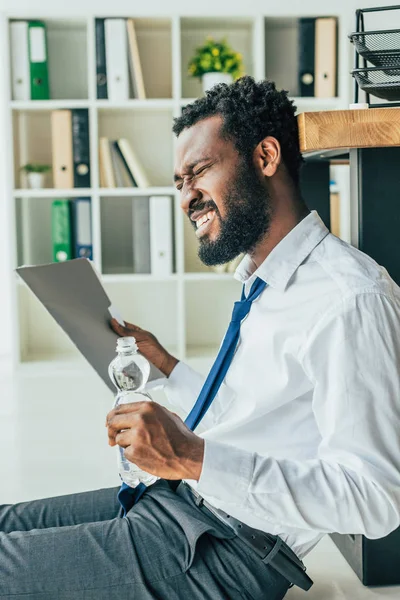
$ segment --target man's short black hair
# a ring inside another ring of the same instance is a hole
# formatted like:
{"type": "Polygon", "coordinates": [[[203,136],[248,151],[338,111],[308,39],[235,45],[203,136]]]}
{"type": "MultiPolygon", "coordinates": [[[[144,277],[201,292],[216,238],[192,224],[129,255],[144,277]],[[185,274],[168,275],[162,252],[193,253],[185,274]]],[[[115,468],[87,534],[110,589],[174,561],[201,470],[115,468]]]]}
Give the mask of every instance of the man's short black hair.
{"type": "Polygon", "coordinates": [[[297,120],[295,116],[296,107],[288,97],[288,92],[284,90],[278,92],[274,82],[267,80],[257,82],[250,76],[244,76],[232,84],[218,84],[206,92],[206,96],[198,99],[182,108],[182,116],[174,119],[173,132],[178,136],[185,129],[208,117],[219,115],[223,118],[222,134],[233,141],[239,153],[245,157],[249,158],[260,141],[268,136],[275,137],[280,143],[283,161],[294,182],[298,185],[300,168],[303,160],[299,147],[299,138],[297,120]]]}

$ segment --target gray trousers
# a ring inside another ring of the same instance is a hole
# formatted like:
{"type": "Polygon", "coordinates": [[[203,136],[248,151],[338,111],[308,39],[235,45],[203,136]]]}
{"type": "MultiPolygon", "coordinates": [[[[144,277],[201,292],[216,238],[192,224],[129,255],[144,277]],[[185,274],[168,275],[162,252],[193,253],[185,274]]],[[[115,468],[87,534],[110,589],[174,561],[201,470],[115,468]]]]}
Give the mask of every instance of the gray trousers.
{"type": "Polygon", "coordinates": [[[285,596],[289,583],[271,567],[263,564],[259,557],[235,536],[233,531],[212,515],[205,514],[197,508],[193,501],[174,492],[163,479],[152,486],[126,517],[122,518],[117,498],[117,487],[0,507],[0,598],[28,600],[116,600],[141,599],[191,600],[248,599],[279,600],[285,596]]]}

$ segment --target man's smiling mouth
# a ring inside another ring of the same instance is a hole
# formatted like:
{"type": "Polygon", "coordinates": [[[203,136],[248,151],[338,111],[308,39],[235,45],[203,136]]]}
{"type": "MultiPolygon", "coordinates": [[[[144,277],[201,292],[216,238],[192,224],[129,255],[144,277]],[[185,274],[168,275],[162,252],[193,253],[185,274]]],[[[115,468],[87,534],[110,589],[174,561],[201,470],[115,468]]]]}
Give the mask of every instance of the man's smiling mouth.
{"type": "Polygon", "coordinates": [[[211,220],[215,212],[216,211],[211,210],[204,215],[199,218],[196,222],[197,227],[198,229],[201,225],[209,220],[211,220]]]}
{"type": "Polygon", "coordinates": [[[196,236],[199,237],[205,233],[209,228],[212,222],[215,217],[215,211],[211,210],[197,219],[196,221],[196,225],[197,229],[196,232],[196,236]]]}

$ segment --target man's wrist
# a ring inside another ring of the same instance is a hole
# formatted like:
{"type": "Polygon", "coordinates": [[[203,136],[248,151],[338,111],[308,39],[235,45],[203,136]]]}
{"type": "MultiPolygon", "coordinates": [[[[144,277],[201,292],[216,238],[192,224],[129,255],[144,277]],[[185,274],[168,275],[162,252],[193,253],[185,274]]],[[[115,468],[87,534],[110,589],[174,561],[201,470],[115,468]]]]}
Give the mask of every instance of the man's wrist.
{"type": "Polygon", "coordinates": [[[205,443],[203,439],[193,434],[187,453],[187,459],[185,462],[185,469],[187,473],[182,478],[195,480],[199,481],[202,470],[204,457],[204,449],[205,443]]]}
{"type": "Polygon", "coordinates": [[[173,355],[167,354],[161,366],[160,367],[161,372],[167,377],[169,377],[175,367],[179,361],[180,360],[176,359],[173,355]]]}

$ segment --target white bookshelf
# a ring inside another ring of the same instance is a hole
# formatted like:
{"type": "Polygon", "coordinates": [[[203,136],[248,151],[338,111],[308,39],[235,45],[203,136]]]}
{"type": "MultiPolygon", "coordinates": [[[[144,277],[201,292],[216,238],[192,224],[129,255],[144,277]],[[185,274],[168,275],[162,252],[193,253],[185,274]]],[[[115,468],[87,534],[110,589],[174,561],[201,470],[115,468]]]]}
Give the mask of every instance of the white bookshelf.
{"type": "MultiPolygon", "coordinates": [[[[201,16],[174,15],[167,17],[136,15],[128,12],[115,14],[110,13],[56,18],[53,14],[4,13],[4,32],[8,32],[10,19],[38,18],[47,24],[51,101],[16,102],[11,98],[9,69],[2,84],[8,95],[5,108],[11,155],[6,157],[7,191],[3,200],[7,203],[10,229],[13,244],[10,267],[13,302],[12,326],[15,343],[13,353],[15,365],[39,372],[44,367],[73,370],[82,368],[82,362],[72,344],[27,288],[13,273],[16,266],[28,262],[38,264],[51,262],[50,211],[52,199],[90,196],[92,200],[93,251],[95,264],[111,299],[119,308],[124,318],[152,331],[173,354],[201,369],[208,368],[219,346],[229,320],[233,303],[240,295],[240,285],[231,274],[217,274],[200,262],[197,256],[197,241],[191,225],[180,209],[179,196],[172,184],[175,140],[171,130],[173,117],[179,116],[182,107],[201,94],[201,83],[187,76],[187,63],[193,51],[207,36],[226,37],[233,48],[243,54],[246,73],[260,79],[278,73],[277,84],[287,89],[293,83],[296,64],[292,51],[295,44],[295,17],[288,15],[250,14],[246,16],[201,16]],[[20,165],[30,161],[51,162],[51,110],[62,109],[87,108],[89,112],[91,188],[54,189],[51,174],[44,190],[29,190],[19,171],[20,165]],[[96,98],[95,17],[121,16],[134,18],[146,90],[149,99],[116,103],[96,98]],[[174,236],[175,272],[169,277],[133,274],[131,211],[135,198],[169,194],[174,200],[174,236]],[[99,178],[98,143],[100,136],[129,138],[150,178],[152,188],[101,188],[99,178]],[[273,47],[283,35],[288,52],[278,53],[273,47]]],[[[293,96],[299,112],[346,108],[350,100],[351,82],[349,74],[351,49],[346,37],[349,23],[332,10],[339,19],[338,96],[333,98],[299,98],[294,85],[293,96]]],[[[319,9],[296,17],[332,15],[330,11],[319,9]]]]}

